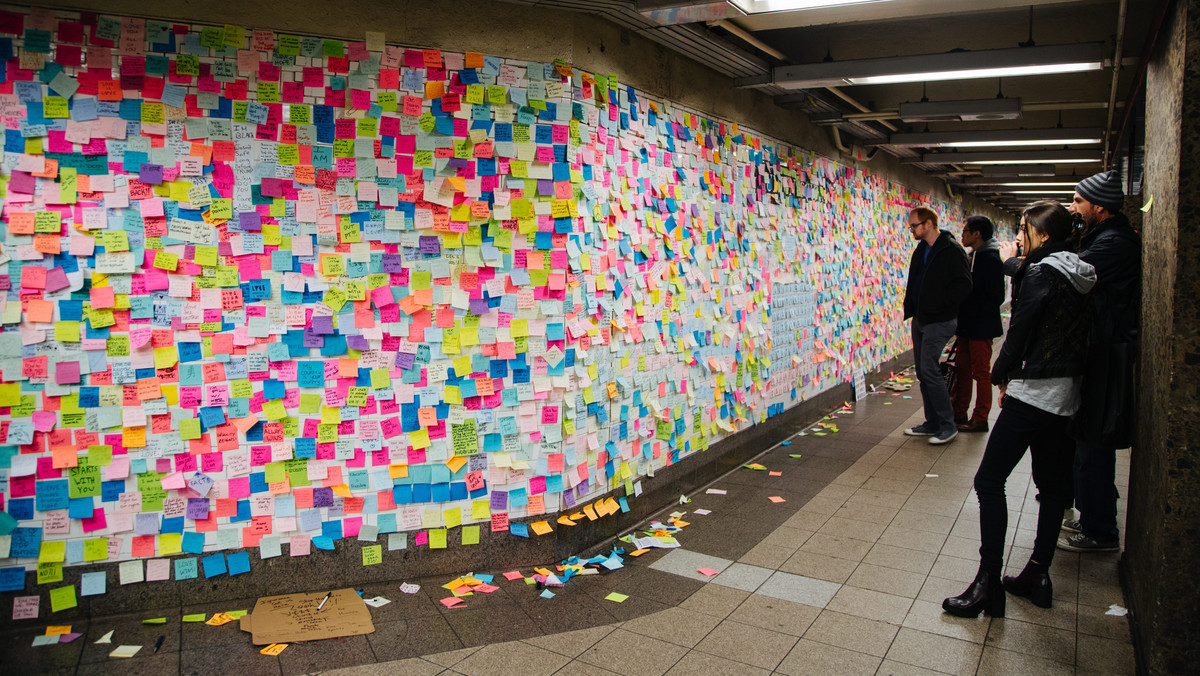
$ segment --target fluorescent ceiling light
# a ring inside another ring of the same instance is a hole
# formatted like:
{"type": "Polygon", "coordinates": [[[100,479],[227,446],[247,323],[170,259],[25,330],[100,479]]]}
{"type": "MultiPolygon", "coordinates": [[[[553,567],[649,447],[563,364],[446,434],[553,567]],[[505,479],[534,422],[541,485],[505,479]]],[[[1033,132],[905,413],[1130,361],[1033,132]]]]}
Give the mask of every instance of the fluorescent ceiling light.
{"type": "Polygon", "coordinates": [[[1068,163],[1102,163],[1104,154],[1098,150],[1071,150],[1023,150],[1001,151],[951,152],[923,152],[918,159],[905,159],[906,163],[921,163],[967,165],[991,165],[1000,164],[1023,165],[1031,163],[1063,164],[1068,163]]]}
{"type": "Polygon", "coordinates": [[[968,121],[998,120],[1005,119],[1020,119],[1022,115],[1021,98],[989,98],[985,99],[942,101],[907,102],[899,104],[898,111],[900,118],[905,122],[968,121]]]}
{"type": "Polygon", "coordinates": [[[1024,195],[1046,195],[1069,194],[1074,194],[1075,190],[1017,190],[1008,192],[1007,194],[1024,195]]]}
{"type": "Polygon", "coordinates": [[[773,83],[786,89],[803,89],[836,86],[953,80],[1077,72],[1101,69],[1103,64],[1103,42],[1077,44],[1024,47],[992,50],[949,52],[945,53],[829,62],[777,67],[773,71],[773,83]]]}
{"type": "Polygon", "coordinates": [[[1001,166],[989,165],[979,169],[984,177],[1052,177],[1058,174],[1053,164],[1021,164],[1023,165],[1001,166]]]}
{"type": "Polygon", "coordinates": [[[1104,134],[1100,128],[1053,128],[1047,129],[994,130],[910,133],[901,133],[891,134],[887,144],[892,146],[909,147],[1002,147],[1056,145],[1083,145],[1100,143],[1104,134]]]}
{"type": "Polygon", "coordinates": [[[886,2],[891,0],[730,0],[732,4],[747,14],[751,14],[818,9],[879,2],[886,2]]]}
{"type": "Polygon", "coordinates": [[[1006,187],[1072,187],[1078,184],[1077,180],[1076,182],[1012,182],[1000,183],[996,185],[1006,187]]]}

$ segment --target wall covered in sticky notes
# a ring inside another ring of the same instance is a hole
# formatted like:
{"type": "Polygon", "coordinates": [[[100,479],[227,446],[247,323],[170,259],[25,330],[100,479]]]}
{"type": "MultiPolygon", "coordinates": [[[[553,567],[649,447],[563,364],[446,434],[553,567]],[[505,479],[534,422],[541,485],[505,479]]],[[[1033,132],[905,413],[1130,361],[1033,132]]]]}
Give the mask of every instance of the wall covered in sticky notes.
{"type": "MultiPolygon", "coordinates": [[[[0,11],[0,117],[5,122],[0,197],[4,199],[0,306],[0,554],[9,568],[36,567],[44,583],[62,580],[61,566],[159,556],[203,557],[205,576],[226,573],[222,550],[256,547],[263,558],[281,554],[320,556],[345,537],[374,541],[388,535],[389,548],[446,546],[446,529],[469,529],[461,542],[478,542],[478,526],[528,535],[528,517],[560,512],[608,515],[626,507],[654,472],[898,354],[909,347],[899,310],[909,243],[903,220],[911,206],[929,204],[952,222],[962,218],[959,207],[933,201],[885,177],[848,167],[622,84],[619,76],[536,62],[388,44],[377,32],[360,41],[86,14],[0,11]]],[[[177,558],[178,580],[198,576],[197,558],[177,558]]],[[[364,553],[364,566],[387,557],[380,548],[364,553]]]]}

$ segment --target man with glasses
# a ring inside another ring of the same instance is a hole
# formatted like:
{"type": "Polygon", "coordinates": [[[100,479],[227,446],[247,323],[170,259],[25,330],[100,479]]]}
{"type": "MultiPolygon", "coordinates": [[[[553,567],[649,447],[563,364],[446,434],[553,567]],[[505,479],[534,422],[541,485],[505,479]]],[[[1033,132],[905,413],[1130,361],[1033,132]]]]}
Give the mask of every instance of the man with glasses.
{"type": "Polygon", "coordinates": [[[939,367],[939,360],[943,350],[956,330],[960,305],[971,292],[973,284],[971,272],[966,253],[951,233],[938,228],[936,213],[925,207],[917,207],[910,212],[907,225],[913,238],[918,244],[912,256],[904,300],[904,319],[912,319],[911,328],[914,354],[925,414],[925,422],[904,432],[910,436],[928,436],[930,444],[947,444],[958,435],[951,399],[939,367]]]}

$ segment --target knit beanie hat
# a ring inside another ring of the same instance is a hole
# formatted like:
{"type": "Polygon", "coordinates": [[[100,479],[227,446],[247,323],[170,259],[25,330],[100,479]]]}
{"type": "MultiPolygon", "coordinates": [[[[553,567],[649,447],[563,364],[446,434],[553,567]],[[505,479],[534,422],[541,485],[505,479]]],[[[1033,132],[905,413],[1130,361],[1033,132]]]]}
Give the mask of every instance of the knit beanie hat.
{"type": "Polygon", "coordinates": [[[1076,188],[1076,192],[1087,201],[1114,213],[1120,211],[1124,204],[1124,193],[1119,172],[1115,170],[1110,170],[1089,177],[1079,182],[1076,188]]]}

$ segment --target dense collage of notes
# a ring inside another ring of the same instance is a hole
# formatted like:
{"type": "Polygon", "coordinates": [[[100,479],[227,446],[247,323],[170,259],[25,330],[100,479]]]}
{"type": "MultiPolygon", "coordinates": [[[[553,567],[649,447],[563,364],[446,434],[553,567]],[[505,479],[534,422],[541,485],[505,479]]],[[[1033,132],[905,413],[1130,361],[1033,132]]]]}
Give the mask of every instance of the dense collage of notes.
{"type": "MultiPolygon", "coordinates": [[[[0,377],[0,554],[12,572],[37,563],[41,582],[61,580],[63,564],[180,556],[179,575],[197,575],[194,556],[251,547],[264,556],[332,548],[340,538],[387,542],[387,549],[477,542],[480,530],[536,537],[562,514],[600,518],[624,508],[657,471],[907,349],[899,302],[910,243],[903,225],[906,210],[930,198],[863,169],[851,168],[664,101],[622,83],[618,75],[590,73],[564,62],[536,63],[473,53],[397,47],[376,32],[350,42],[233,26],[192,25],[35,9],[0,12],[0,116],[3,120],[0,377]]],[[[933,204],[946,218],[957,207],[933,204]]]]}

